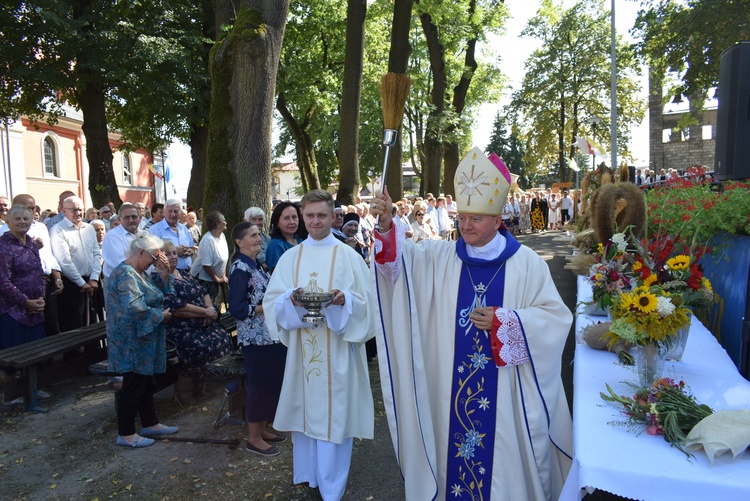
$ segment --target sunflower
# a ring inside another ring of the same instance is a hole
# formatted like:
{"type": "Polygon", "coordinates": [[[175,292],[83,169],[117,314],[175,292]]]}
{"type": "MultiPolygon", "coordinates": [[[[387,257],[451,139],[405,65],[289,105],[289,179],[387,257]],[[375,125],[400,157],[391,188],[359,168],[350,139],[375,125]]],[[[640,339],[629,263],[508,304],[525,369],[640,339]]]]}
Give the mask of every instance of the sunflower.
{"type": "Polygon", "coordinates": [[[643,263],[639,261],[635,261],[632,266],[632,270],[635,272],[637,272],[641,270],[643,266],[643,263]]]}
{"type": "Polygon", "coordinates": [[[690,257],[686,255],[679,255],[674,257],[667,260],[666,264],[669,269],[678,271],[687,270],[690,264],[690,257]]]}
{"type": "Polygon", "coordinates": [[[634,303],[634,307],[641,312],[645,313],[649,313],[656,310],[658,304],[658,300],[656,296],[649,292],[645,292],[647,293],[638,294],[635,299],[634,303]]]}
{"type": "Polygon", "coordinates": [[[711,292],[713,292],[712,286],[708,278],[704,277],[702,277],[701,280],[701,286],[711,292]]]}
{"type": "Polygon", "coordinates": [[[604,252],[604,247],[602,243],[598,243],[597,246],[597,251],[599,254],[603,254],[604,252]]]}
{"type": "Polygon", "coordinates": [[[658,277],[656,274],[652,274],[644,278],[642,282],[642,286],[647,288],[654,284],[658,282],[658,277]]]}

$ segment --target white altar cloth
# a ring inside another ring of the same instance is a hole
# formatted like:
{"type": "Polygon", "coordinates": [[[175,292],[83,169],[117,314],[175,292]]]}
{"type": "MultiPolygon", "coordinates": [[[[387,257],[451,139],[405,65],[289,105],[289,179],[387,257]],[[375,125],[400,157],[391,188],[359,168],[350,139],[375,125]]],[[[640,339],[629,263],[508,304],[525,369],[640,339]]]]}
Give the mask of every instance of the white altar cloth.
{"type": "MultiPolygon", "coordinates": [[[[750,500],[750,453],[746,451],[735,459],[729,454],[722,455],[711,465],[703,450],[695,451],[695,458],[689,461],[683,453],[669,445],[662,436],[638,435],[625,427],[608,424],[626,418],[617,409],[602,400],[599,393],[606,391],[605,382],[618,393],[626,396],[632,393],[624,381],[637,382],[635,370],[618,364],[617,357],[612,353],[592,349],[582,341],[581,329],[592,322],[604,321],[607,317],[592,317],[582,314],[580,303],[591,299],[591,289],[586,277],[578,276],[578,310],[576,316],[576,346],[574,362],[574,453],[573,464],[560,498],[564,500],[579,500],[583,489],[601,489],[627,498],[655,501],[722,499],[730,500],[750,500]]],[[[723,409],[750,409],[750,383],[742,377],[726,352],[699,320],[694,317],[682,362],[666,362],[664,375],[678,380],[682,379],[700,402],[708,405],[715,411],[723,409]]]]}

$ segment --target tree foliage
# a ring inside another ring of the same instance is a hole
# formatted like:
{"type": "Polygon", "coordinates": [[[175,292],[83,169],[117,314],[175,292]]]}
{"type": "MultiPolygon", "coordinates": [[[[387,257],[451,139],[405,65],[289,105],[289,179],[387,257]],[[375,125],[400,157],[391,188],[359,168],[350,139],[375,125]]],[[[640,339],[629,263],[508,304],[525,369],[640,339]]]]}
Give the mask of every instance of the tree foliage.
{"type": "Polygon", "coordinates": [[[439,193],[441,186],[452,185],[452,171],[448,175],[450,182],[443,176],[444,152],[450,150],[454,159],[448,163],[454,168],[457,164],[457,150],[467,151],[470,144],[473,113],[479,105],[498,96],[502,83],[498,61],[488,57],[476,58],[477,44],[486,41],[489,34],[499,32],[507,17],[507,12],[502,2],[487,0],[464,0],[453,2],[423,0],[414,5],[419,24],[414,23],[411,40],[414,50],[408,71],[414,80],[412,95],[406,113],[409,130],[409,148],[416,171],[420,177],[422,192],[439,193]]]}
{"type": "MultiPolygon", "coordinates": [[[[520,89],[513,96],[511,110],[522,118],[517,121],[525,125],[522,135],[526,146],[525,163],[530,173],[542,172],[554,166],[559,180],[568,182],[572,176],[566,159],[575,156],[575,137],[582,134],[591,137],[604,144],[609,143],[609,124],[611,96],[610,51],[610,21],[602,0],[581,0],[569,9],[561,10],[550,0],[544,0],[537,14],[528,23],[522,34],[542,41],[542,47],[534,51],[526,63],[526,73],[520,89]],[[594,131],[586,119],[594,115],[603,118],[603,124],[594,131]]],[[[618,119],[617,128],[619,153],[626,155],[631,126],[641,121],[645,112],[645,104],[635,99],[638,84],[635,77],[640,73],[632,46],[626,45],[618,36],[617,47],[617,93],[618,119]]]]}
{"type": "Polygon", "coordinates": [[[527,173],[524,160],[524,147],[518,132],[518,126],[512,122],[511,118],[498,112],[493,121],[493,127],[489,143],[484,150],[486,154],[494,152],[503,159],[510,172],[519,175],[518,184],[521,189],[527,189],[531,187],[533,183],[533,179],[527,173]]]}
{"type": "Polygon", "coordinates": [[[694,96],[703,94],[708,88],[718,86],[720,54],[737,42],[750,39],[750,0],[689,0],[678,2],[667,0],[644,0],[633,30],[635,36],[641,40],[638,44],[639,54],[645,58],[657,79],[663,81],[668,70],[677,71],[681,81],[669,91],[669,96],[685,95],[694,96]]]}
{"type": "Polygon", "coordinates": [[[28,2],[3,2],[0,6],[0,43],[5,51],[0,67],[0,113],[5,117],[27,116],[33,120],[45,119],[54,125],[67,103],[83,111],[93,203],[98,206],[109,200],[120,201],[112,168],[112,154],[108,139],[108,126],[122,134],[126,149],[144,148],[152,152],[175,137],[187,135],[186,121],[198,96],[192,94],[194,81],[207,78],[195,55],[203,40],[196,3],[177,0],[164,0],[157,2],[95,2],[91,0],[37,0],[28,2]]]}

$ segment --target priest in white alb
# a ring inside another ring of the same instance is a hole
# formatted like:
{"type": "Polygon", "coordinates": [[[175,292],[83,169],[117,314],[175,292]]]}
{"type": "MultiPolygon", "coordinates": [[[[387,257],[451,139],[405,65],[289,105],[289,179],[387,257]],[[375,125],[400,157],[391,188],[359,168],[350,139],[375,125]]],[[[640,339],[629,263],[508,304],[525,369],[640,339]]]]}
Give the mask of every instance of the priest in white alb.
{"type": "Polygon", "coordinates": [[[510,186],[510,173],[497,155],[486,156],[476,147],[460,162],[454,179],[461,237],[457,242],[424,240],[416,244],[391,225],[391,199],[386,192],[375,197],[371,214],[380,216],[380,232],[376,232],[376,265],[371,273],[382,323],[378,323],[378,355],[384,399],[394,448],[405,482],[406,500],[557,500],[570,467],[572,452],[572,422],[561,379],[561,355],[573,318],[556,289],[545,261],[530,249],[520,244],[503,226],[501,214],[510,186]]]}
{"type": "Polygon", "coordinates": [[[353,438],[374,438],[374,409],[365,352],[365,342],[375,336],[375,329],[368,267],[359,254],[331,234],[334,206],[332,195],[322,190],[314,190],[302,196],[301,211],[309,236],[306,240],[283,254],[271,277],[263,303],[267,324],[272,338],[278,339],[288,347],[284,377],[273,428],[293,431],[294,451],[294,483],[308,483],[312,487],[318,487],[323,500],[340,500],[344,494],[350,466],[353,438]],[[310,292],[333,292],[333,300],[322,310],[326,321],[316,324],[304,322],[303,317],[307,312],[291,295],[301,289],[310,292]]]}

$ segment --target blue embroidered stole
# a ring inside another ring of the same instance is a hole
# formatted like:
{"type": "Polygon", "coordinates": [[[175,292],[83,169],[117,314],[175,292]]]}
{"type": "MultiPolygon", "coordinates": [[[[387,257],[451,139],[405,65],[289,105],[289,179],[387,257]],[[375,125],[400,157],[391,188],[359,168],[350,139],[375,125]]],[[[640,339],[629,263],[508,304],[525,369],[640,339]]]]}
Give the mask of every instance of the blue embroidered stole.
{"type": "Polygon", "coordinates": [[[503,265],[521,246],[505,229],[500,231],[506,239],[506,247],[498,258],[488,261],[470,258],[466,252],[465,242],[460,238],[456,245],[456,251],[463,264],[460,277],[456,318],[453,372],[446,479],[446,493],[451,499],[490,500],[497,404],[498,369],[493,360],[489,332],[477,330],[469,319],[469,315],[476,307],[493,306],[502,306],[506,271],[503,265]],[[474,286],[487,288],[485,294],[479,299],[474,286]]]}

